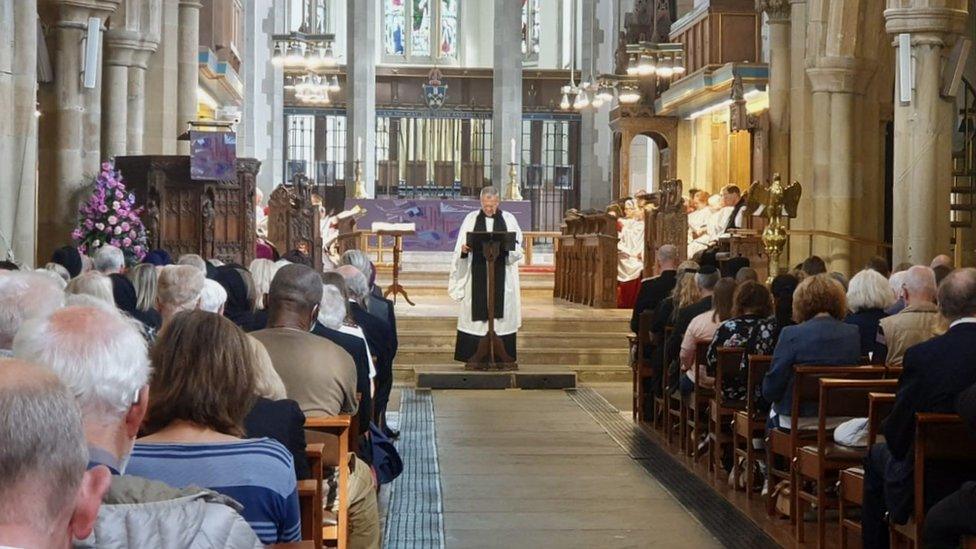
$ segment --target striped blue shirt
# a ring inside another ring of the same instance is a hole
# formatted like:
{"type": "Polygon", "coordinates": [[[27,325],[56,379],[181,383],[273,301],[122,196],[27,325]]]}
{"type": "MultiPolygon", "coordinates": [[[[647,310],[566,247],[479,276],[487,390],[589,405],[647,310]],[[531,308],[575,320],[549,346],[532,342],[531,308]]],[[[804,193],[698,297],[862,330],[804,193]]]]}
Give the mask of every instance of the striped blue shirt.
{"type": "Polygon", "coordinates": [[[266,438],[227,443],[178,444],[136,443],[125,473],[163,482],[177,488],[193,485],[210,489],[233,498],[243,506],[242,515],[264,544],[299,541],[301,537],[299,502],[292,455],[279,442],[266,438]]]}

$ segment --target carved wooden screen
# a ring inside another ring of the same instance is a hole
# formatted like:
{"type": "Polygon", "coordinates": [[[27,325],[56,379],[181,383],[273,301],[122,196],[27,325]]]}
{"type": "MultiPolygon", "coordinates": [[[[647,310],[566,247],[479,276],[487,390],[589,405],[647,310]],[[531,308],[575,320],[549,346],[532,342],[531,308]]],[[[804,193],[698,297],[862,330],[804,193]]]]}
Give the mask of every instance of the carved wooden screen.
{"type": "Polygon", "coordinates": [[[662,183],[661,190],[657,197],[657,206],[645,211],[645,247],[644,254],[645,260],[644,277],[653,276],[654,260],[658,247],[667,244],[675,245],[679,263],[687,258],[688,238],[688,226],[687,215],[682,198],[682,184],[680,180],[669,180],[662,183]]]}
{"type": "Polygon", "coordinates": [[[215,258],[225,262],[247,265],[253,260],[255,248],[255,225],[253,202],[256,175],[261,163],[253,159],[237,158],[236,180],[218,181],[190,180],[190,158],[186,156],[134,156],[116,158],[116,165],[136,196],[138,204],[145,207],[143,218],[149,232],[150,247],[165,250],[175,257],[188,253],[198,254],[207,259],[215,258]]]}
{"type": "Polygon", "coordinates": [[[276,188],[269,200],[268,238],[280,251],[300,250],[311,258],[315,269],[322,270],[322,241],[320,233],[320,211],[311,201],[311,187],[305,186],[280,185],[276,188]]]}

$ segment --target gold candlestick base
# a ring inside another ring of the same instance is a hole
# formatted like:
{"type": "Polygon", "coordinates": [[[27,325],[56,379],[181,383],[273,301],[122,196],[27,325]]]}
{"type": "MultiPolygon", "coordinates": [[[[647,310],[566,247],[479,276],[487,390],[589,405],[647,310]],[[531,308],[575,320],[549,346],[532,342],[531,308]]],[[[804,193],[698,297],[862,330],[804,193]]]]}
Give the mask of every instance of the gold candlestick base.
{"type": "Polygon", "coordinates": [[[361,161],[357,160],[355,163],[355,178],[354,199],[364,199],[368,198],[364,182],[362,177],[363,173],[361,161]]]}
{"type": "Polygon", "coordinates": [[[520,186],[517,177],[517,173],[516,164],[513,162],[509,164],[509,178],[508,191],[505,198],[511,201],[521,201],[524,200],[520,191],[520,186]]]}

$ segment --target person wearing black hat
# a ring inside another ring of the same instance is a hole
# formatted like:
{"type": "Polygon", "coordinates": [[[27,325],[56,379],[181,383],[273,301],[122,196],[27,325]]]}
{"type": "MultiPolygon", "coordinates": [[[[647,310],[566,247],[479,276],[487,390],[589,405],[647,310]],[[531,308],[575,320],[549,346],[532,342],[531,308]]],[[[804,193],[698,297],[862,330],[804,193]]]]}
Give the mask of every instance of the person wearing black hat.
{"type": "Polygon", "coordinates": [[[82,261],[81,256],[76,247],[70,246],[64,246],[54,251],[52,255],[51,262],[64,266],[72,279],[76,277],[81,273],[82,267],[82,261]]]}

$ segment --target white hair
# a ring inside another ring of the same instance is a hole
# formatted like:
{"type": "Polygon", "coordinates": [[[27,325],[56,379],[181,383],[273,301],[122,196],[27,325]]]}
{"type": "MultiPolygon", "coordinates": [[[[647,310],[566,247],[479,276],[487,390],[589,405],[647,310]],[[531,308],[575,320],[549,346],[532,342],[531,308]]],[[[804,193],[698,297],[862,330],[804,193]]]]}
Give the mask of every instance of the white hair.
{"type": "Polygon", "coordinates": [[[158,277],[157,298],[160,303],[170,306],[175,311],[194,308],[199,300],[204,284],[205,277],[202,271],[195,267],[188,265],[171,265],[163,268],[159,273],[158,277]]]}
{"type": "Polygon", "coordinates": [[[656,252],[656,258],[659,263],[668,263],[673,264],[678,259],[678,252],[676,246],[668,244],[666,244],[659,247],[656,252]]]}
{"type": "Polygon", "coordinates": [[[373,275],[373,267],[370,260],[366,254],[360,250],[356,249],[347,250],[342,256],[340,263],[343,265],[351,265],[357,268],[366,276],[367,280],[373,275]]]}
{"type": "Polygon", "coordinates": [[[177,265],[187,265],[192,266],[200,270],[202,273],[206,274],[207,270],[206,263],[200,255],[196,254],[182,254],[177,261],[177,265]]]}
{"type": "Polygon", "coordinates": [[[868,309],[884,309],[892,305],[895,300],[894,295],[886,278],[873,269],[864,269],[858,273],[849,281],[847,294],[848,308],[854,313],[868,309]]]}
{"type": "Polygon", "coordinates": [[[365,275],[358,269],[350,265],[343,265],[335,271],[342,275],[346,283],[348,293],[351,298],[361,302],[367,297],[369,293],[368,282],[365,275]]]}
{"type": "Polygon", "coordinates": [[[122,250],[112,245],[105,244],[97,249],[93,257],[93,264],[95,269],[104,274],[111,274],[120,272],[124,269],[125,259],[122,250]]]}
{"type": "Polygon", "coordinates": [[[87,419],[109,425],[120,419],[137,400],[141,389],[147,385],[150,373],[150,366],[146,343],[139,322],[120,313],[97,307],[69,307],[56,312],[48,317],[31,320],[15,339],[13,349],[16,357],[47,367],[54,371],[73,393],[87,419]]]}
{"type": "MultiPolygon", "coordinates": [[[[904,289],[908,291],[911,297],[927,297],[933,300],[937,297],[938,289],[934,270],[930,267],[920,265],[916,265],[903,272],[904,274],[903,281],[904,289]]],[[[895,293],[901,293],[899,288],[895,293]]]]}
{"type": "Polygon", "coordinates": [[[897,299],[900,296],[905,280],[908,275],[907,270],[902,270],[891,274],[889,278],[889,285],[897,299]]]}
{"type": "Polygon", "coordinates": [[[97,271],[89,271],[81,274],[68,283],[65,292],[70,295],[87,295],[104,301],[110,304],[114,307],[115,303],[113,293],[113,286],[109,277],[97,271]]]}
{"type": "Polygon", "coordinates": [[[499,191],[493,186],[489,185],[481,189],[480,194],[480,198],[495,198],[500,196],[499,191]]]}
{"type": "Polygon", "coordinates": [[[49,276],[33,272],[11,271],[0,276],[0,349],[10,349],[14,338],[24,323],[34,318],[46,316],[63,306],[64,294],[58,284],[49,276]]]}
{"type": "Polygon", "coordinates": [[[59,275],[63,279],[65,283],[69,282],[71,280],[71,276],[68,270],[62,265],[57,263],[49,262],[44,267],[45,270],[53,272],[59,275]]]}
{"type": "Polygon", "coordinates": [[[331,284],[324,284],[322,297],[318,317],[318,321],[326,327],[337,331],[343,324],[346,318],[347,312],[347,306],[346,302],[343,298],[339,288],[331,284]]]}
{"type": "Polygon", "coordinates": [[[200,294],[200,304],[199,308],[204,311],[214,313],[218,313],[222,307],[226,302],[228,295],[225,289],[216,281],[209,279],[205,279],[203,289],[200,294]]]}
{"type": "Polygon", "coordinates": [[[66,296],[65,303],[65,307],[85,307],[102,309],[111,312],[117,312],[119,311],[114,303],[88,294],[81,293],[79,294],[70,294],[66,296]]]}
{"type": "Polygon", "coordinates": [[[49,278],[56,283],[61,291],[65,289],[67,282],[56,272],[52,270],[45,268],[39,268],[34,270],[34,272],[40,274],[49,278]]]}
{"type": "Polygon", "coordinates": [[[274,276],[281,267],[279,264],[268,259],[259,258],[252,261],[249,267],[255,287],[256,299],[256,304],[258,309],[264,309],[264,296],[268,294],[270,290],[270,286],[274,276]]]}

